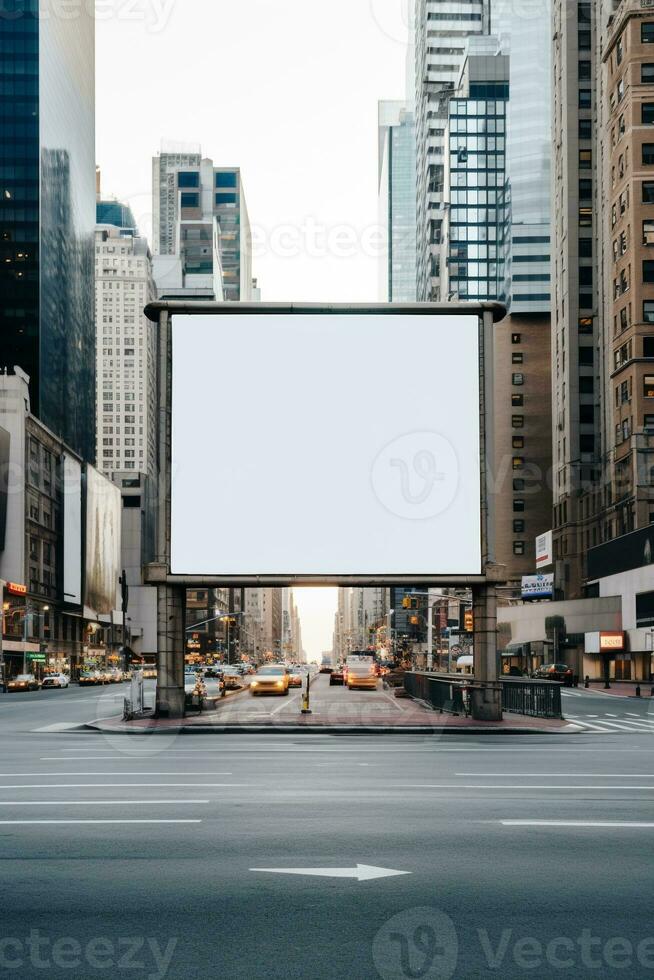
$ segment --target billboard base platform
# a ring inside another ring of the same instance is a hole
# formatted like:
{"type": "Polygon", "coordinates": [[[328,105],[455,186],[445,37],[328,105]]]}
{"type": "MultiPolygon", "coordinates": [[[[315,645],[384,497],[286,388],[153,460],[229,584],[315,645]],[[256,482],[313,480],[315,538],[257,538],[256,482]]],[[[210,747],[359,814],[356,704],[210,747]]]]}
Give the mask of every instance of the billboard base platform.
{"type": "Polygon", "coordinates": [[[142,719],[126,723],[118,716],[89,723],[81,727],[87,731],[94,731],[100,734],[156,735],[164,734],[205,735],[257,734],[284,735],[312,734],[335,735],[446,735],[465,734],[472,735],[487,734],[510,735],[543,734],[579,734],[579,728],[563,720],[548,720],[519,716],[514,716],[501,722],[478,722],[472,719],[449,716],[439,716],[430,724],[411,724],[317,723],[314,716],[300,716],[293,722],[288,723],[233,721],[228,722],[217,714],[179,721],[158,719],[142,719]]]}

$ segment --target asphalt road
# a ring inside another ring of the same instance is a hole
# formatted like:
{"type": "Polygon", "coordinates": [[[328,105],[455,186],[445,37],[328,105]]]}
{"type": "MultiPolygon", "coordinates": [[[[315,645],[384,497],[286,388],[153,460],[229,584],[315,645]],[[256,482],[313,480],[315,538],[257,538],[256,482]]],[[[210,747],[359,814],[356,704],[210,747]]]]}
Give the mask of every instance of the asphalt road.
{"type": "Polygon", "coordinates": [[[654,699],[649,696],[652,687],[643,685],[641,698],[619,696],[615,693],[617,688],[610,694],[591,689],[562,690],[562,700],[564,716],[582,731],[597,733],[606,733],[617,732],[654,734],[654,699]]]}
{"type": "Polygon", "coordinates": [[[629,731],[548,736],[425,737],[403,736],[111,736],[57,731],[53,726],[115,713],[119,687],[0,697],[0,851],[3,903],[0,931],[0,972],[6,976],[62,978],[276,978],[392,978],[650,977],[654,975],[654,920],[651,913],[654,828],[654,768],[648,735],[629,731]],[[405,873],[385,876],[358,866],[405,873]]]}

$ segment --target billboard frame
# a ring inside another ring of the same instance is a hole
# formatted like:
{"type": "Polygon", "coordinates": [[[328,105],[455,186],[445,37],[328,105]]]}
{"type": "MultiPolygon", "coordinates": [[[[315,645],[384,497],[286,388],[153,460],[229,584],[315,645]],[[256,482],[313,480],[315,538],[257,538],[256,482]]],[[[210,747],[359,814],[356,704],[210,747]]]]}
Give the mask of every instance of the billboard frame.
{"type": "Polygon", "coordinates": [[[187,588],[325,586],[399,586],[406,585],[468,587],[502,580],[493,574],[495,525],[492,501],[487,491],[487,461],[493,458],[493,325],[507,315],[505,307],[497,302],[439,304],[434,303],[322,304],[304,304],[159,300],[147,304],[145,315],[158,326],[157,342],[159,367],[158,414],[159,425],[158,442],[159,469],[158,484],[158,519],[156,561],[147,568],[147,579],[151,584],[177,586],[187,588]],[[177,315],[357,315],[476,316],[479,322],[480,460],[481,574],[477,575],[262,575],[184,575],[171,573],[171,501],[172,395],[172,319],[177,315]]]}

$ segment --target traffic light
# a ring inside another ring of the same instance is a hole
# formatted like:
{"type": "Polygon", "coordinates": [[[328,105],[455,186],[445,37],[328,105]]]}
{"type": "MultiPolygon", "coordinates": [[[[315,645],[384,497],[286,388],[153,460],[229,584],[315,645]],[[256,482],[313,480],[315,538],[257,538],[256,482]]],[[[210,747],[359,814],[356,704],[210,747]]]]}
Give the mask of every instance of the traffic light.
{"type": "Polygon", "coordinates": [[[415,626],[419,625],[419,617],[417,616],[411,616],[410,619],[410,623],[415,626]]]}
{"type": "Polygon", "coordinates": [[[473,614],[472,610],[466,610],[464,614],[464,628],[466,632],[473,632],[474,626],[473,614]]]}
{"type": "Polygon", "coordinates": [[[411,599],[407,596],[405,596],[402,600],[402,607],[406,609],[412,608],[411,607],[411,599]]]}

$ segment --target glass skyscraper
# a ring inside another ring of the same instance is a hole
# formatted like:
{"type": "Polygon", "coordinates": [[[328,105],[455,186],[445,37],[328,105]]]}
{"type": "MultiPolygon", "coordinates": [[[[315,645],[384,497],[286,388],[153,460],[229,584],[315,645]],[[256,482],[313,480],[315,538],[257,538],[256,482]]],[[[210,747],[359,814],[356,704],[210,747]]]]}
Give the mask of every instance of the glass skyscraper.
{"type": "Polygon", "coordinates": [[[380,291],[382,300],[394,302],[415,302],[417,294],[416,275],[416,151],[414,118],[404,101],[381,101],[379,105],[379,200],[380,224],[384,234],[386,247],[383,253],[383,266],[380,270],[380,291]]]}
{"type": "Polygon", "coordinates": [[[38,0],[4,0],[0,26],[0,364],[11,371],[18,364],[30,377],[31,411],[85,459],[93,460],[95,452],[94,280],[95,179],[94,86],[94,19],[81,4],[71,16],[40,16],[38,0]]]}

